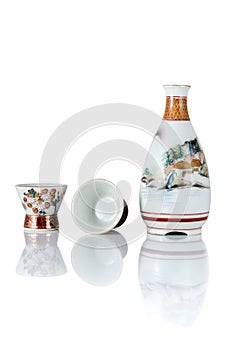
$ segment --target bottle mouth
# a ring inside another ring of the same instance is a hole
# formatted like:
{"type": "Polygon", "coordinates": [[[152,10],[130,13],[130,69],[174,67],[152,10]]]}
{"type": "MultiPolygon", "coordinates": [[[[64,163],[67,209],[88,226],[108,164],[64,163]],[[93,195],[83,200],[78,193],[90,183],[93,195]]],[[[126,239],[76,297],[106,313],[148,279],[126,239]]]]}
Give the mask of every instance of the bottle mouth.
{"type": "Polygon", "coordinates": [[[176,84],[167,84],[162,86],[164,87],[166,94],[166,96],[186,97],[191,86],[190,85],[176,84]]]}
{"type": "Polygon", "coordinates": [[[192,85],[182,84],[165,84],[163,85],[164,89],[166,87],[181,87],[179,88],[183,87],[187,87],[190,88],[191,86],[192,85]]]}

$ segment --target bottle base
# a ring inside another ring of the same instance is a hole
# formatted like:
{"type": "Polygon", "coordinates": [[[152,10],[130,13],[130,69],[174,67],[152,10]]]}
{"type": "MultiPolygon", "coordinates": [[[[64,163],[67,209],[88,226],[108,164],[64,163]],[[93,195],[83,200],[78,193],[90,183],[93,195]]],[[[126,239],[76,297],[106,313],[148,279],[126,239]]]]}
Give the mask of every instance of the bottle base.
{"type": "Polygon", "coordinates": [[[173,229],[165,228],[156,228],[148,227],[148,229],[147,233],[153,235],[165,236],[184,235],[190,236],[201,235],[201,228],[184,229],[178,228],[173,229]]]}

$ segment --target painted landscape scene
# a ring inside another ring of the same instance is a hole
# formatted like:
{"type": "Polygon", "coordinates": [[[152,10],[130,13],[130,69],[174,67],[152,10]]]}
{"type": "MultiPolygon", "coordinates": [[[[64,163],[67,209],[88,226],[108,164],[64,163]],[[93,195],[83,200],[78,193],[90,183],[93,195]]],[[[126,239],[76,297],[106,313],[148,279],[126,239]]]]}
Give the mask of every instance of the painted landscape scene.
{"type": "Polygon", "coordinates": [[[169,190],[176,188],[190,187],[194,186],[198,187],[209,188],[209,178],[208,169],[203,151],[196,137],[192,140],[186,141],[182,145],[178,144],[174,147],[170,148],[161,156],[162,170],[163,174],[162,178],[156,174],[152,172],[152,168],[146,167],[143,174],[142,181],[146,187],[155,187],[159,189],[165,188],[169,190]]]}

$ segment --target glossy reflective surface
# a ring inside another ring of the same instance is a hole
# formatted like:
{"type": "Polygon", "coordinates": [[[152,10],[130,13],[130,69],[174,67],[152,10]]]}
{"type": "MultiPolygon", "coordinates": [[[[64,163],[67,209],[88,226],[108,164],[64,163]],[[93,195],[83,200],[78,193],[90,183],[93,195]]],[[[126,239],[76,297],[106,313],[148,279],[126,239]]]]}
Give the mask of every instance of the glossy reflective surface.
{"type": "Polygon", "coordinates": [[[200,235],[195,237],[191,236],[175,235],[161,237],[149,234],[141,248],[139,260],[139,282],[143,297],[146,310],[149,315],[154,318],[161,318],[170,322],[186,326],[192,324],[196,319],[200,311],[206,293],[209,271],[207,249],[200,235]]]}
{"type": "Polygon", "coordinates": [[[128,247],[125,239],[117,231],[112,231],[104,235],[94,236],[89,235],[81,238],[73,247],[71,257],[73,267],[78,276],[87,283],[94,285],[102,286],[111,284],[117,281],[122,272],[123,266],[123,258],[126,256],[128,247]]]}
{"type": "Polygon", "coordinates": [[[66,267],[59,249],[57,243],[59,233],[56,231],[46,231],[38,233],[37,234],[36,230],[33,232],[28,232],[28,231],[24,233],[26,244],[17,266],[16,270],[17,274],[26,276],[41,277],[49,277],[63,275],[66,271],[66,267]]]}

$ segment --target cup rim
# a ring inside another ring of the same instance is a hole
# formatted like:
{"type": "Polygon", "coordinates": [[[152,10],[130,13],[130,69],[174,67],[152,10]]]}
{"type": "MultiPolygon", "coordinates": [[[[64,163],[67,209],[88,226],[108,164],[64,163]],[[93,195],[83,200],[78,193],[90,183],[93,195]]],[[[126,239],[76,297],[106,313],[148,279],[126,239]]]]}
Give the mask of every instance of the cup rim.
{"type": "Polygon", "coordinates": [[[23,184],[16,184],[15,187],[18,188],[40,188],[45,187],[52,188],[56,187],[54,188],[67,188],[67,185],[63,184],[55,183],[25,183],[23,184]]]}
{"type": "Polygon", "coordinates": [[[95,178],[97,179],[92,179],[88,180],[79,186],[75,193],[74,193],[71,204],[71,211],[74,222],[80,227],[83,231],[93,235],[104,234],[114,229],[121,218],[123,214],[124,210],[124,202],[125,202],[122,194],[117,185],[110,181],[106,179],[100,178],[95,178]],[[120,196],[122,207],[121,205],[121,210],[118,211],[118,215],[116,219],[114,221],[107,229],[97,230],[98,231],[89,230],[85,227],[83,227],[78,219],[74,213],[74,203],[82,188],[91,183],[97,183],[95,182],[107,183],[113,186],[120,196]]]}

